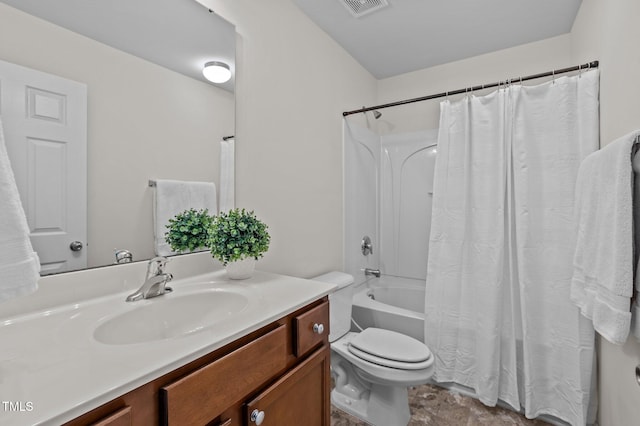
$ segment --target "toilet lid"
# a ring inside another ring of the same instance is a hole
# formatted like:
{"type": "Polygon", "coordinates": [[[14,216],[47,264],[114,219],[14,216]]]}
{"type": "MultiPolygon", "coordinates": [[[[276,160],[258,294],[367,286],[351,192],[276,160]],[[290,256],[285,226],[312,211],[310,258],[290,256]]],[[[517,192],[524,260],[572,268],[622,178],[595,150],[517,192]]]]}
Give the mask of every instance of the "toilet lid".
{"type": "Polygon", "coordinates": [[[374,363],[394,368],[407,369],[419,369],[426,368],[431,365],[433,361],[431,352],[428,347],[421,342],[411,337],[393,331],[375,328],[368,328],[353,337],[349,344],[349,351],[360,358],[374,363]]]}

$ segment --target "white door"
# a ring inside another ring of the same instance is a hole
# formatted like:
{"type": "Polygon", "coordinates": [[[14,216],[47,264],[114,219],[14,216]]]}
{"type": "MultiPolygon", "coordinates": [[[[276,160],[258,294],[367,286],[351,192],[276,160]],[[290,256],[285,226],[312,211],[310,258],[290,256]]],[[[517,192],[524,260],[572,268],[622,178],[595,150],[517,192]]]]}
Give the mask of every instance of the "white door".
{"type": "Polygon", "coordinates": [[[0,115],[4,128],[6,144],[23,206],[27,216],[32,244],[41,261],[41,275],[84,268],[87,264],[87,194],[86,179],[87,95],[86,85],[56,76],[6,62],[0,60],[0,115]]]}

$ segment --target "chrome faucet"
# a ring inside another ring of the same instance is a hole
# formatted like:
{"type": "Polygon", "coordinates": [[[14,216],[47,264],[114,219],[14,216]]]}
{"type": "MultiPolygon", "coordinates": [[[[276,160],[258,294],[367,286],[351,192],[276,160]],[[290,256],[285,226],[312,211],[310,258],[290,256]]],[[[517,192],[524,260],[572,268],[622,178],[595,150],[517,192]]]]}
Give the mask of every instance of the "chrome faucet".
{"type": "Polygon", "coordinates": [[[174,278],[171,273],[165,273],[164,269],[168,260],[165,256],[160,256],[154,258],[149,261],[147,269],[146,279],[142,286],[138,290],[127,297],[125,301],[129,302],[156,297],[172,291],[173,290],[165,285],[174,278]]]}
{"type": "Polygon", "coordinates": [[[372,275],[379,278],[381,274],[380,270],[378,269],[365,268],[364,271],[365,276],[372,275]]]}

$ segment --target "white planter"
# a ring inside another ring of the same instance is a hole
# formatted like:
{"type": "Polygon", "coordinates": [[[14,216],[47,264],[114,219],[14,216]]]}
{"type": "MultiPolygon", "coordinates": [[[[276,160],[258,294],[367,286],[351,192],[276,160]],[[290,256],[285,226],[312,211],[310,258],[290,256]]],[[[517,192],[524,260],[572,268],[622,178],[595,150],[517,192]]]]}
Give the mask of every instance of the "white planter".
{"type": "Polygon", "coordinates": [[[256,261],[253,257],[249,257],[241,260],[227,263],[226,267],[226,271],[229,278],[237,280],[246,279],[251,277],[253,273],[255,268],[256,261]]]}

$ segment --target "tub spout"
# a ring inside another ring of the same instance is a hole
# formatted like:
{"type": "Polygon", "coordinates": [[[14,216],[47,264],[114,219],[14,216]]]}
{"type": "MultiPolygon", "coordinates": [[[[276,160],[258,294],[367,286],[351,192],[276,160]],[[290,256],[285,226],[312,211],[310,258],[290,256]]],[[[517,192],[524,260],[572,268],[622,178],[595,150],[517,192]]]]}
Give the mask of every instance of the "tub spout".
{"type": "Polygon", "coordinates": [[[379,278],[381,274],[380,270],[378,269],[365,268],[364,270],[364,274],[367,275],[374,275],[374,276],[379,278]]]}

